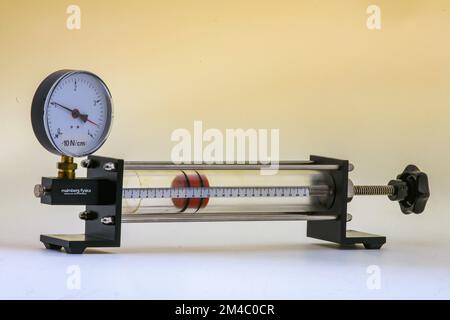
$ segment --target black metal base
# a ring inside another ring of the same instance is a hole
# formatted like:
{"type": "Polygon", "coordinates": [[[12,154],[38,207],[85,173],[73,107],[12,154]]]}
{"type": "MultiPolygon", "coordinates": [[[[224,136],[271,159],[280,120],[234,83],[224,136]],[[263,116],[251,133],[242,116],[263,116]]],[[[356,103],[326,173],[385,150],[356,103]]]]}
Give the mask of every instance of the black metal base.
{"type": "Polygon", "coordinates": [[[83,234],[76,234],[72,235],[41,235],[40,240],[44,245],[46,249],[59,251],[63,248],[66,253],[73,254],[82,254],[86,248],[91,247],[116,247],[116,245],[109,240],[92,237],[87,236],[83,234]]]}
{"type": "Polygon", "coordinates": [[[307,235],[310,237],[315,238],[326,241],[336,243],[347,248],[352,248],[356,245],[363,245],[365,249],[373,250],[377,249],[381,249],[381,248],[386,242],[386,237],[378,235],[361,232],[353,230],[347,230],[345,236],[339,240],[333,240],[322,237],[316,236],[318,235],[313,236],[310,234],[307,235]]]}
{"type": "Polygon", "coordinates": [[[386,237],[367,233],[357,231],[353,230],[347,230],[346,233],[345,241],[349,244],[363,244],[366,249],[380,249],[386,242],[386,237]]]}

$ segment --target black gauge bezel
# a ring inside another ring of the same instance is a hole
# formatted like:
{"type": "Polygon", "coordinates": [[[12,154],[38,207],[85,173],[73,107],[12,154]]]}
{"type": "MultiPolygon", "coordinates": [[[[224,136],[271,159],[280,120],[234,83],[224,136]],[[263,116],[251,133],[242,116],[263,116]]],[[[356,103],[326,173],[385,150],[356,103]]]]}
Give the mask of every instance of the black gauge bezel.
{"type": "Polygon", "coordinates": [[[32,102],[31,113],[31,120],[34,133],[39,142],[45,149],[54,154],[75,157],[84,157],[94,153],[104,144],[108,137],[111,130],[113,117],[113,105],[111,93],[103,80],[91,72],[78,70],[60,70],[51,74],[43,80],[37,89],[32,102]],[[56,146],[48,135],[47,130],[46,110],[49,97],[52,95],[53,91],[61,81],[68,77],[78,73],[83,74],[87,74],[97,79],[103,86],[107,95],[107,107],[110,114],[105,125],[105,129],[97,146],[89,151],[89,153],[77,155],[73,154],[66,154],[56,146]]]}

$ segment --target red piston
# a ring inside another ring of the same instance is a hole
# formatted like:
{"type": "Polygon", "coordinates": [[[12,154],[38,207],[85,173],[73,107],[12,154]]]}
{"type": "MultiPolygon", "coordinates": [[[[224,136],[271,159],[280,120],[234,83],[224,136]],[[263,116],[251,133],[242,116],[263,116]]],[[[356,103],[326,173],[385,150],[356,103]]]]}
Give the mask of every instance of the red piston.
{"type": "MultiPolygon", "coordinates": [[[[209,181],[205,175],[201,175],[197,172],[193,174],[187,174],[183,172],[183,174],[177,176],[173,181],[171,185],[172,188],[193,187],[209,187],[209,181]]],[[[172,198],[172,201],[175,207],[183,212],[187,209],[194,209],[199,210],[206,207],[209,201],[209,198],[172,198]]]]}

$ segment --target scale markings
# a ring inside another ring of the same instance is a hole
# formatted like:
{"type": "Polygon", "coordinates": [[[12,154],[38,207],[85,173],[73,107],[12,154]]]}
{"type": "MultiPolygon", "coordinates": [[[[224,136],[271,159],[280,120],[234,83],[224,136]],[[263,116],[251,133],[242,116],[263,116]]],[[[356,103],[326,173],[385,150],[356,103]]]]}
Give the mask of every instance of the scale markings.
{"type": "Polygon", "coordinates": [[[297,187],[190,187],[168,188],[127,188],[123,190],[123,198],[127,199],[156,198],[230,198],[245,197],[250,198],[273,197],[308,197],[311,193],[310,187],[306,186],[301,186],[297,187]]]}

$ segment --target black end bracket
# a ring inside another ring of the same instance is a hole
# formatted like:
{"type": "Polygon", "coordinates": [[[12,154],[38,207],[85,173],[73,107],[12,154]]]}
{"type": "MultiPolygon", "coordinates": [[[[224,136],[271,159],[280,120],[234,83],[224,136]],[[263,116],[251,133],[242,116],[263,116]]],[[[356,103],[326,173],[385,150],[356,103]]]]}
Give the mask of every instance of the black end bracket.
{"type": "Polygon", "coordinates": [[[47,249],[56,250],[63,248],[68,253],[81,255],[87,247],[119,247],[121,238],[121,226],[122,192],[124,161],[116,159],[94,156],[89,156],[87,163],[87,178],[68,179],[48,178],[42,178],[42,186],[45,192],[41,199],[41,203],[57,205],[86,205],[86,211],[79,216],[85,220],[85,234],[69,235],[65,234],[49,235],[41,235],[40,240],[47,249]],[[114,223],[103,224],[101,219],[107,217],[114,223]]]}
{"type": "Polygon", "coordinates": [[[307,221],[307,236],[313,238],[332,242],[347,246],[358,244],[363,244],[366,249],[379,249],[386,243],[386,237],[352,230],[347,230],[347,215],[349,162],[346,160],[341,160],[316,156],[311,156],[310,160],[316,164],[337,165],[338,169],[329,172],[334,181],[335,189],[335,199],[332,205],[325,213],[332,213],[337,215],[339,219],[332,221],[307,221]]]}

